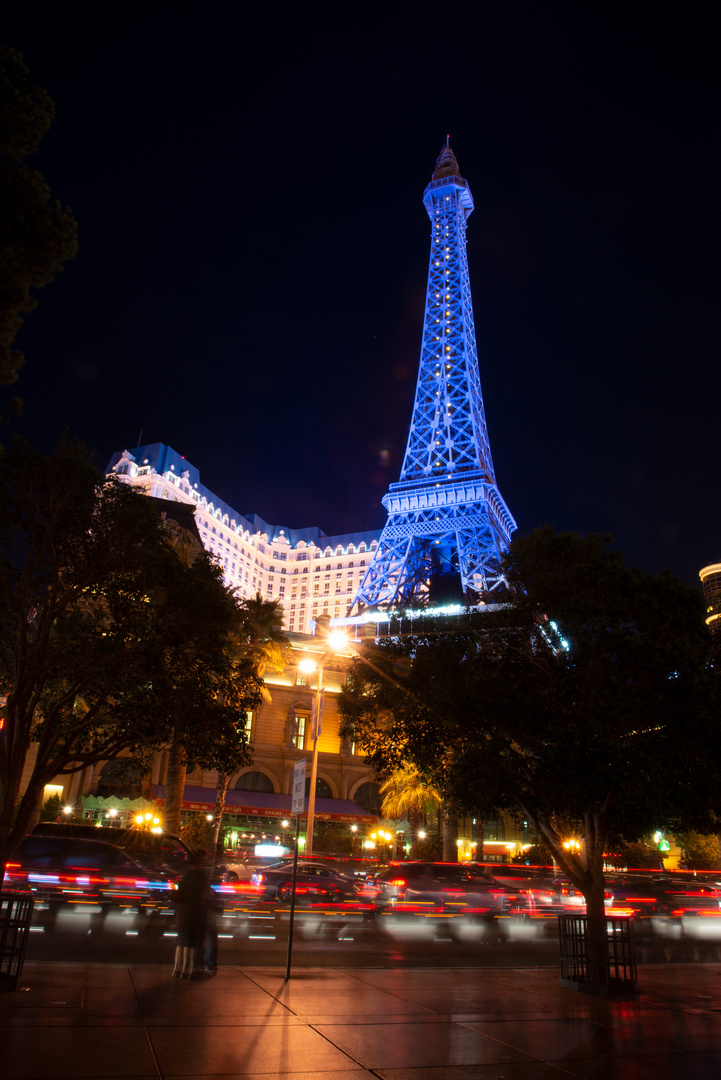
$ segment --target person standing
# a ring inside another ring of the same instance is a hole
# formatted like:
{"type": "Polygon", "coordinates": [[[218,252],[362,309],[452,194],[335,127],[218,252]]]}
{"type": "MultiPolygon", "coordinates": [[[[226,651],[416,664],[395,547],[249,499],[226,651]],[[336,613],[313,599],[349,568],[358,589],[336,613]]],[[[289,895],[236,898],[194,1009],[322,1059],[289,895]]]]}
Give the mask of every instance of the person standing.
{"type": "Polygon", "coordinates": [[[196,852],[188,868],[181,878],[175,895],[177,930],[178,934],[173,976],[189,979],[194,977],[194,962],[195,950],[202,947],[205,940],[207,912],[211,894],[209,882],[201,854],[196,852]]]}

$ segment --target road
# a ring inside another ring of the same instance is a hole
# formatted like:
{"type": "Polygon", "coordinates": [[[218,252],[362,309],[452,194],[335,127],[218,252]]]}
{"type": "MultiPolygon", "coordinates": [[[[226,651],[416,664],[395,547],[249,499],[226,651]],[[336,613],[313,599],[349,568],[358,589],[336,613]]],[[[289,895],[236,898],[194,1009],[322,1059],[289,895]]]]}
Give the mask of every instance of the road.
{"type": "MultiPolygon", "coordinates": [[[[506,918],[491,921],[460,915],[380,914],[342,905],[331,908],[297,909],[294,924],[292,964],[299,967],[499,967],[555,966],[559,955],[556,919],[506,918]]],[[[35,914],[25,958],[35,960],[66,960],[117,963],[171,963],[176,939],[173,913],[155,911],[150,914],[130,908],[101,913],[67,906],[54,912],[41,908],[35,914]]],[[[285,967],[289,924],[288,908],[268,903],[230,911],[219,920],[219,963],[285,967]]],[[[721,929],[698,920],[642,926],[635,945],[638,963],[715,962],[721,961],[721,929]]]]}

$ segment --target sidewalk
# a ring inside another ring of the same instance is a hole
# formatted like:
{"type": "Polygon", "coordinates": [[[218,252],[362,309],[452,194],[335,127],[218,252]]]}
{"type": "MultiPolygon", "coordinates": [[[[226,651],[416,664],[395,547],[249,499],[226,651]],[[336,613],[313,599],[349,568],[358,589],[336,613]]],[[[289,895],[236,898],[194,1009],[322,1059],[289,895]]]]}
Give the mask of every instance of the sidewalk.
{"type": "Polygon", "coordinates": [[[372,1076],[393,1080],[569,1080],[721,1080],[721,964],[644,966],[639,969],[640,995],[633,1001],[617,1001],[561,988],[558,969],[295,969],[287,985],[280,969],[227,966],[216,977],[193,981],[171,979],[169,966],[26,963],[20,990],[0,995],[0,1076],[5,1080],[132,1078],[136,1080],[232,1078],[358,1080],[372,1076]]]}

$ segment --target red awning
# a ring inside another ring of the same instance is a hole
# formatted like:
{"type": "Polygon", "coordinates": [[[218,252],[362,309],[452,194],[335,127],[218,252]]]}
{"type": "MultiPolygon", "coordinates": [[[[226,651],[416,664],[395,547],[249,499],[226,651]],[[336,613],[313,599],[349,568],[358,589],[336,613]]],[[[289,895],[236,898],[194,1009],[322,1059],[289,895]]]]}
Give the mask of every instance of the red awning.
{"type": "MultiPolygon", "coordinates": [[[[291,816],[291,794],[230,790],[226,793],[223,812],[241,815],[282,818],[291,816]]],[[[315,813],[316,820],[375,825],[378,820],[376,816],[349,800],[316,798],[315,813]]],[[[183,794],[182,809],[206,811],[215,807],[216,789],[193,786],[185,786],[183,794]]],[[[157,805],[162,806],[165,802],[165,785],[151,785],[152,795],[157,805]]],[[[307,797],[304,810],[307,814],[307,797]]]]}

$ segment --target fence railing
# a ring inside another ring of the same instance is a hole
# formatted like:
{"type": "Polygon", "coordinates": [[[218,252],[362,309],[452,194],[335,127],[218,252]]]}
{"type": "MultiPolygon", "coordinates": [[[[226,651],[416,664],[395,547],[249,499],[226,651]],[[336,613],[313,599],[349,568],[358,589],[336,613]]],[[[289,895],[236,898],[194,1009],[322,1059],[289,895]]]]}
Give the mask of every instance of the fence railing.
{"type": "Polygon", "coordinates": [[[615,993],[635,994],[637,986],[637,969],[635,957],[632,919],[628,917],[606,917],[606,957],[605,972],[600,973],[589,970],[588,947],[588,924],[586,915],[564,915],[558,915],[561,970],[561,984],[574,989],[615,993]]]}

